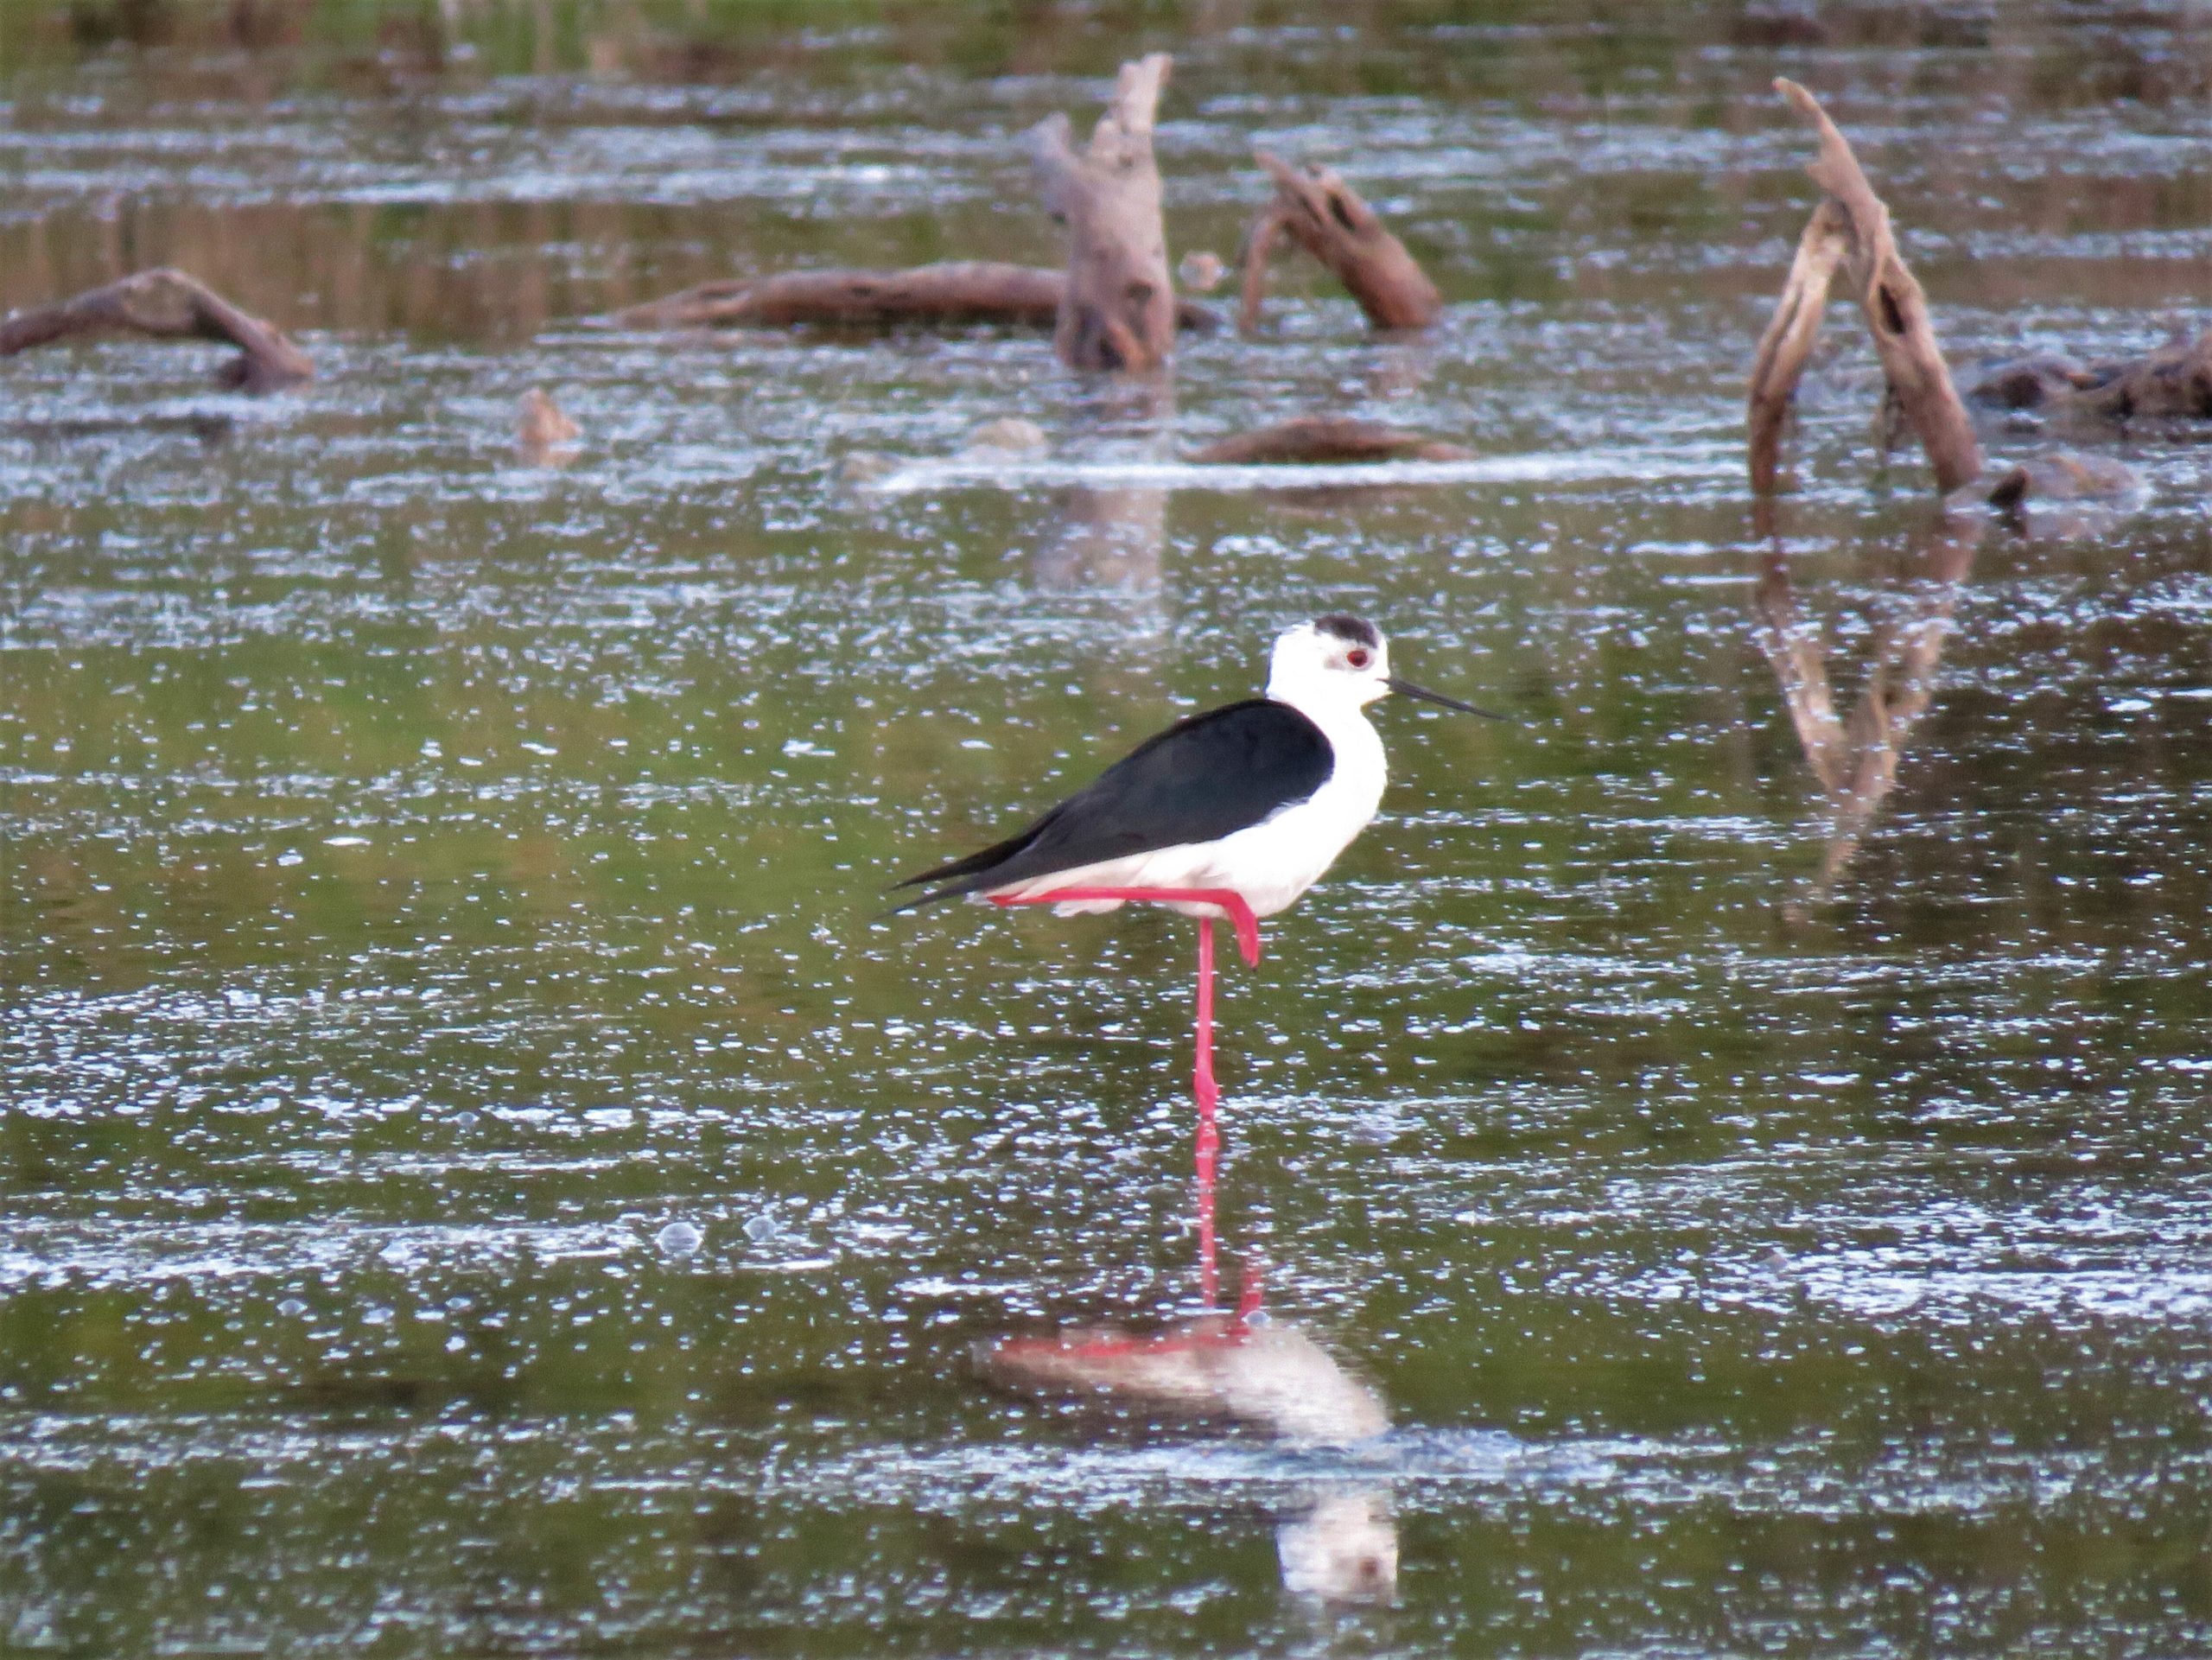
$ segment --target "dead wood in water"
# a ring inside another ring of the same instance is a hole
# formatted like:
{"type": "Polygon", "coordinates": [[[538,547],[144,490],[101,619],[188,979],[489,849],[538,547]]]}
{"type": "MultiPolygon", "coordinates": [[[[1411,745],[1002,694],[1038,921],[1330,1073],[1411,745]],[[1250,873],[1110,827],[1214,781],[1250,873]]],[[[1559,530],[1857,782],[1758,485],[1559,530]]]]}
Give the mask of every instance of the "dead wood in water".
{"type": "Polygon", "coordinates": [[[2011,510],[2032,503],[2094,503],[2125,499],[2141,490],[2141,481],[2133,468],[2114,458],[2086,455],[2056,449],[2013,466],[1976,491],[1991,506],[2011,510]]]}
{"type": "Polygon", "coordinates": [[[313,365],[279,328],[240,309],[188,274],[169,268],[157,268],[134,274],[63,301],[20,312],[0,321],[0,357],[63,340],[118,332],[137,333],[157,339],[198,340],[234,345],[242,354],[219,372],[218,385],[256,393],[278,391],[311,379],[313,365]]]}
{"type": "Polygon", "coordinates": [[[1067,116],[1057,112],[1030,130],[1027,140],[1046,209],[1070,231],[1067,277],[1056,316],[1055,348],[1063,361],[1078,370],[1151,371],[1162,366],[1171,354],[1175,322],[1175,299],[1167,261],[1160,179],[1151,143],[1157,103],[1173,61],[1163,53],[1122,65],[1114,93],[1084,152],[1072,148],[1067,116]]]}
{"type": "Polygon", "coordinates": [[[1783,418],[1817,334],[1828,279],[1841,262],[1859,296],[1891,391],[1933,466],[1940,490],[1948,493],[1974,479],[1981,471],[1980,448],[1936,341],[1923,292],[1897,254],[1886,206],[1876,195],[1847,143],[1811,94],[1786,79],[1774,84],[1817,130],[1821,152],[1807,170],[1826,194],[1805,232],[1777,309],[1761,340],[1751,378],[1749,414],[1752,480],[1756,490],[1771,489],[1783,418]]]}
{"type": "Polygon", "coordinates": [[[1230,465],[1360,463],[1404,461],[1437,461],[1472,460],[1474,452],[1465,448],[1381,423],[1346,417],[1321,416],[1300,417],[1218,441],[1190,455],[1194,463],[1230,465]]]}
{"type": "Polygon", "coordinates": [[[1774,490],[1785,421],[1806,361],[1818,339],[1833,274],[1846,257],[1851,241],[1847,221],[1834,203],[1824,200],[1816,208],[1802,235],[1782,296],[1760,340],[1755,358],[1748,392],[1750,466],[1753,491],[1763,495],[1774,490]]]}
{"type": "Polygon", "coordinates": [[[518,408],[517,448],[524,461],[531,465],[563,464],[572,458],[582,430],[543,388],[532,388],[520,398],[518,408]]]}
{"type": "Polygon", "coordinates": [[[2084,365],[2062,357],[2037,357],[2004,365],[1990,372],[1967,394],[1971,401],[1987,407],[2043,411],[2059,420],[2121,424],[2130,421],[2212,419],[2212,331],[2191,340],[2178,339],[2140,357],[2084,365]]]}
{"type": "MultiPolygon", "coordinates": [[[[949,262],[906,269],[835,269],[785,272],[756,279],[712,282],[614,314],[614,322],[627,328],[692,328],[721,326],[881,328],[905,325],[956,326],[976,322],[1050,329],[1056,322],[1067,280],[1065,271],[995,262],[949,262]]],[[[1220,327],[1218,316],[1201,305],[1181,302],[1175,309],[1178,327],[1203,331],[1220,327]]]]}
{"type": "Polygon", "coordinates": [[[1255,149],[1255,159],[1274,181],[1276,194],[1247,232],[1243,257],[1243,279],[1238,327],[1248,334],[1256,328],[1265,295],[1268,260],[1278,235],[1285,232],[1338,277],[1376,329],[1415,329],[1427,327],[1440,310],[1440,295],[1419,264],[1354,189],[1332,170],[1318,165],[1300,170],[1264,149],[1255,149]]]}

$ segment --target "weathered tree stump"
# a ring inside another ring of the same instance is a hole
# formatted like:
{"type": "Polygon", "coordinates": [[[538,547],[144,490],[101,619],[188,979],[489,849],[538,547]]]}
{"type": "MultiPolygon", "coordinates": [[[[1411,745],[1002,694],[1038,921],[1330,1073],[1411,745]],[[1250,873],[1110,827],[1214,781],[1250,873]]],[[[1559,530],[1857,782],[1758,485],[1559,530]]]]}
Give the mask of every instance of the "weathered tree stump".
{"type": "Polygon", "coordinates": [[[1173,60],[1163,53],[1122,67],[1113,96],[1084,152],[1071,148],[1066,116],[1057,112],[1031,130],[1027,139],[1046,207],[1070,231],[1067,280],[1056,311],[1055,348],[1062,360],[1077,370],[1154,371],[1171,355],[1176,305],[1166,253],[1160,180],[1151,143],[1156,105],[1173,60]]]}
{"type": "Polygon", "coordinates": [[[1376,329],[1421,329],[1433,321],[1441,307],[1440,295],[1417,262],[1351,186],[1332,170],[1318,165],[1300,170],[1264,149],[1255,149],[1255,159],[1275,183],[1275,195],[1247,232],[1243,252],[1243,280],[1238,327],[1248,334],[1256,328],[1265,295],[1268,257],[1279,235],[1284,232],[1329,269],[1354,296],[1376,329]]]}
{"type": "Polygon", "coordinates": [[[313,378],[313,364],[278,328],[245,312],[188,274],[168,267],[133,274],[64,301],[17,313],[0,321],[0,357],[67,339],[117,332],[133,332],[158,339],[200,340],[235,345],[241,353],[217,374],[218,385],[258,394],[278,391],[313,378]]]}
{"type": "Polygon", "coordinates": [[[1839,264],[1845,265],[1861,302],[1891,395],[1929,456],[1940,489],[1948,493],[1978,477],[1983,465],[1979,444],[1936,342],[1923,293],[1897,251],[1887,208],[1873,191],[1842,135],[1808,92],[1785,79],[1774,85],[1815,126],[1821,151],[1807,170],[1827,194],[1807,226],[1776,313],[1762,337],[1751,376],[1748,404],[1752,485],[1762,494],[1773,487],[1783,419],[1819,331],[1827,285],[1839,264]]]}
{"type": "MultiPolygon", "coordinates": [[[[785,272],[756,279],[712,282],[618,312],[612,321],[629,328],[692,328],[723,326],[868,328],[991,324],[1050,329],[1056,322],[1068,277],[1063,270],[993,262],[949,262],[901,270],[834,269],[785,272]]],[[[1184,301],[1176,306],[1177,327],[1203,332],[1220,328],[1219,316],[1202,305],[1184,301]]]]}
{"type": "Polygon", "coordinates": [[[1322,416],[1300,417],[1209,444],[1190,455],[1194,463],[1236,465],[1357,463],[1402,461],[1441,461],[1473,459],[1473,452],[1465,448],[1377,423],[1346,417],[1322,416]]]}

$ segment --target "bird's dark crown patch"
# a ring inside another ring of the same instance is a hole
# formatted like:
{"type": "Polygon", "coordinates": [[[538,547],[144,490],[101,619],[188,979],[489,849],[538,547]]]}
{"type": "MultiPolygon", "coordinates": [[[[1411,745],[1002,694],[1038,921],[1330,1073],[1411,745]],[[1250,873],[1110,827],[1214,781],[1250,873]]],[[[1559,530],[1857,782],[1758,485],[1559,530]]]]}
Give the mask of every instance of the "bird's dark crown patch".
{"type": "Polygon", "coordinates": [[[1316,619],[1313,626],[1319,633],[1334,637],[1350,644],[1363,646],[1372,649],[1380,648],[1382,641],[1379,631],[1371,624],[1363,620],[1343,614],[1332,614],[1316,619]]]}

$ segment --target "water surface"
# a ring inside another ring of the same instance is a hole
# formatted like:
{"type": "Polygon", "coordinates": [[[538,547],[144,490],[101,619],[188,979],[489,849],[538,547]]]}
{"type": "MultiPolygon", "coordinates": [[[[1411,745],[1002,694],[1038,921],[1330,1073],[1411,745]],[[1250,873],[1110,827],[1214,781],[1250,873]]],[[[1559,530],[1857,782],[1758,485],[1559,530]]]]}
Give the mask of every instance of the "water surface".
{"type": "Polygon", "coordinates": [[[1823,95],[1888,196],[1955,362],[2141,350],[2204,315],[2212,227],[2201,12],[2021,6],[1698,9],[1174,6],[1135,13],[458,5],[450,16],[148,8],[11,8],[0,40],[0,308],[174,262],[296,331],[321,378],[258,403],[210,391],[214,351],[111,341],[0,363],[0,1649],[108,1653],[2188,1652],[2212,1645],[2212,550],[2204,431],[2104,438],[2145,476],[2141,504],[2078,525],[1940,525],[1918,461],[1869,451],[1877,370],[1845,303],[1810,378],[1777,541],[1754,535],[1743,473],[1741,376],[1807,211],[1808,141],[1766,86],[1784,72],[1823,95]],[[1223,988],[1222,1271],[1388,1426],[1348,1439],[1212,1402],[1010,1388],[978,1359],[1002,1339],[1181,1330],[1204,1307],[1188,1170],[1189,925],[1169,917],[877,916],[883,883],[1015,822],[1166,720],[1253,690],[1273,631],[1330,608],[1376,618],[1408,676],[1516,715],[1504,726],[1386,706],[1387,814],[1223,988]],[[1160,135],[1172,248],[1230,251],[1259,194],[1249,144],[1333,158],[1402,229],[1448,299],[1427,338],[1377,343],[1319,274],[1285,261],[1263,340],[1188,339],[1166,393],[1077,381],[1036,335],[651,337],[589,320],[694,280],[810,264],[1058,257],[1012,136],[1053,107],[1085,118],[1120,55],[1177,52],[1160,135]],[[1471,445],[1483,460],[1348,478],[1195,479],[1181,455],[1262,420],[1321,410],[1391,421],[1471,445]],[[1326,1598],[1299,1562],[1382,1527],[1395,1543],[1393,1593],[1326,1598]],[[585,429],[566,466],[516,455],[513,401],[544,385],[585,429]],[[966,434],[1006,415],[1044,427],[1046,456],[961,460],[966,434]],[[1808,756],[1825,687],[1845,790],[1808,756]]]}

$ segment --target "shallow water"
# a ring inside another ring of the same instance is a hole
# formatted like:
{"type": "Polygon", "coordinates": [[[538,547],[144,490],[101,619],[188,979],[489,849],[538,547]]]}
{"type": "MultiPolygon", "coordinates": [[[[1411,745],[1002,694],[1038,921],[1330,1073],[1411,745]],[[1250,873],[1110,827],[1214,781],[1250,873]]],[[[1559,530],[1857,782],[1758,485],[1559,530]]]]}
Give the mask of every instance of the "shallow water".
{"type": "Polygon", "coordinates": [[[1812,195],[1775,73],[1819,91],[1888,196],[1955,362],[2141,350],[2204,311],[2212,238],[2203,15],[2182,8],[1829,9],[1822,41],[1777,10],[1440,11],[1206,7],[1063,16],[566,5],[395,12],[10,8],[0,54],[0,309],[170,261],[297,331],[321,378],[258,403],[208,391],[214,351],[116,340],[0,362],[0,1649],[86,1652],[2184,1653],[2212,1646],[2212,535],[2203,430],[2106,440],[2145,475],[2141,503],[2081,524],[1937,525],[1918,462],[1871,455],[1872,354],[1841,303],[1811,379],[1778,541],[1754,536],[1742,467],[1741,374],[1812,195]],[[883,883],[1009,824],[1179,711],[1250,691],[1273,630],[1325,608],[1375,616],[1409,677],[1515,714],[1504,726],[1386,706],[1387,814],[1222,988],[1224,1296],[1254,1281],[1309,1387],[1380,1403],[1388,1429],[1332,1440],[1253,1399],[1011,1388],[980,1357],[1068,1327],[1180,1331],[1204,1305],[1189,1173],[1189,925],[1169,918],[877,913],[883,883]],[[1312,270],[1282,262],[1265,340],[1186,339],[1168,395],[1075,381],[1034,335],[651,337],[588,320],[692,280],[809,263],[1055,258],[1009,136],[1052,107],[1086,118],[1120,54],[1178,52],[1160,139],[1173,247],[1231,251],[1256,194],[1248,144],[1334,156],[1429,264],[1450,304],[1429,338],[1379,344],[1312,270]],[[1394,421],[1473,446],[1482,461],[1224,480],[1177,457],[1262,420],[1324,410],[1394,421]],[[1311,1595],[1331,1522],[1395,1545],[1394,1596],[1311,1595]],[[548,386],[585,431],[565,466],[517,456],[514,398],[548,386]],[[1797,734],[1825,682],[1857,790],[1830,798],[1797,734]],[[966,434],[1009,414],[1045,427],[1048,457],[962,458],[966,434]]]}

